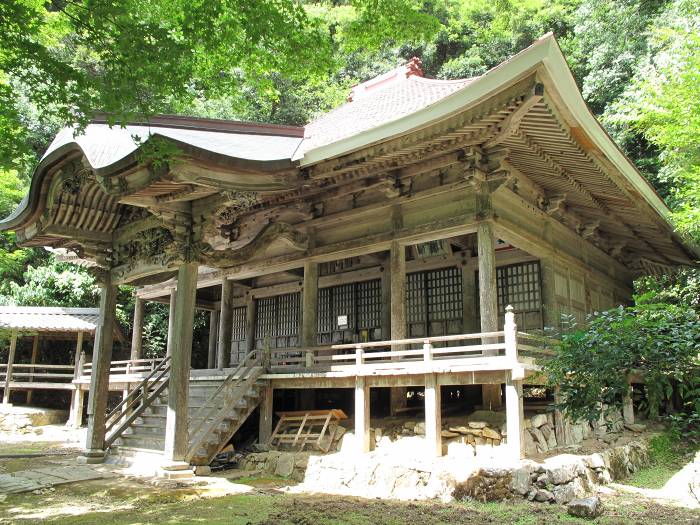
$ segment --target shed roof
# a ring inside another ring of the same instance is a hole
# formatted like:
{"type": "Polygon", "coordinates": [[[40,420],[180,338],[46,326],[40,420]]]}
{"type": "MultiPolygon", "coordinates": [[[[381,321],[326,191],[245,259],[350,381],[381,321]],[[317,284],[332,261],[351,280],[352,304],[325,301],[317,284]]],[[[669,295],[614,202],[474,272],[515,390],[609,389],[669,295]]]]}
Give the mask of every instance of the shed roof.
{"type": "Polygon", "coordinates": [[[0,330],[28,330],[40,332],[88,332],[93,333],[98,325],[99,313],[99,308],[72,308],[50,307],[28,307],[6,306],[0,308],[0,330]]]}

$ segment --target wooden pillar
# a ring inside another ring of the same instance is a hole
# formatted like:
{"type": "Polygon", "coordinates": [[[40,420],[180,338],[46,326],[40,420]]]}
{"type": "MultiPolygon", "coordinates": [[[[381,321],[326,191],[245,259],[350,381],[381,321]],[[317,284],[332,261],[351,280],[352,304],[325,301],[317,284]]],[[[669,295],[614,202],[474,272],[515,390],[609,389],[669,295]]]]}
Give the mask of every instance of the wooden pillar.
{"type": "MultiPolygon", "coordinates": [[[[391,340],[398,340],[406,338],[406,268],[405,247],[394,240],[391,245],[390,254],[390,284],[391,291],[390,295],[391,327],[391,340]]],[[[392,387],[390,390],[390,415],[396,415],[401,409],[406,407],[407,399],[406,400],[407,389],[404,387],[392,387]]],[[[391,348],[395,351],[400,350],[404,347],[399,345],[391,348]]]]}
{"type": "Polygon", "coordinates": [[[246,314],[246,325],[245,329],[246,339],[246,349],[247,353],[251,352],[255,346],[255,300],[252,294],[248,291],[245,296],[246,314]]]}
{"type": "MultiPolygon", "coordinates": [[[[81,361],[83,340],[84,332],[78,332],[74,360],[74,374],[73,376],[74,380],[79,378],[81,371],[81,361]]],[[[74,384],[74,389],[71,394],[71,398],[70,411],[68,423],[69,425],[74,426],[72,423],[75,417],[74,410],[78,388],[78,386],[74,384]]]]}
{"type": "Polygon", "coordinates": [[[109,376],[111,363],[116,306],[117,287],[111,283],[111,277],[107,277],[101,289],[100,306],[100,314],[94,340],[88,404],[88,426],[86,444],[84,456],[86,462],[101,462],[104,457],[105,426],[106,414],[109,392],[109,376]]]}
{"type": "MultiPolygon", "coordinates": [[[[304,266],[304,274],[302,300],[301,341],[302,348],[308,348],[316,346],[318,306],[318,282],[319,272],[318,263],[315,262],[305,261],[304,266]]],[[[311,410],[315,408],[315,390],[308,388],[302,388],[299,393],[298,408],[301,410],[311,410]]],[[[307,352],[306,357],[307,366],[313,366],[314,362],[313,354],[307,352]]]]}
{"type": "Polygon", "coordinates": [[[462,270],[463,296],[463,330],[467,333],[477,333],[479,330],[477,309],[476,306],[476,272],[471,258],[463,263],[462,270]]]}
{"type": "Polygon", "coordinates": [[[540,260],[542,290],[543,328],[554,328],[558,329],[560,326],[560,315],[556,297],[555,270],[556,264],[553,257],[547,257],[540,260]]]}
{"type": "Polygon", "coordinates": [[[442,438],[441,433],[442,429],[441,414],[441,391],[437,379],[437,374],[433,373],[429,373],[425,375],[425,391],[424,395],[425,411],[425,438],[427,449],[429,455],[438,457],[442,456],[442,438]]]}
{"type": "MultiPolygon", "coordinates": [[[[480,303],[480,326],[482,332],[493,332],[498,331],[498,314],[495,255],[495,239],[491,222],[484,221],[477,224],[479,285],[480,303]]],[[[489,410],[498,409],[502,407],[501,385],[484,385],[482,387],[482,394],[483,408],[489,410]]],[[[489,344],[497,341],[491,338],[482,338],[482,344],[489,344]]],[[[495,355],[497,351],[485,351],[483,355],[495,355]]]]}
{"type": "Polygon", "coordinates": [[[391,339],[391,321],[392,317],[391,306],[391,279],[390,258],[388,255],[386,260],[382,266],[381,281],[381,338],[385,341],[391,339]]]}
{"type": "Polygon", "coordinates": [[[259,413],[259,444],[268,445],[272,433],[273,413],[273,399],[274,391],[271,385],[269,383],[261,390],[261,397],[259,413]]]}
{"type": "MultiPolygon", "coordinates": [[[[32,351],[30,363],[31,365],[35,365],[37,361],[38,357],[39,345],[39,336],[35,335],[33,339],[32,351]]],[[[28,388],[26,398],[26,404],[30,405],[32,400],[33,390],[28,388]]],[[[34,379],[33,374],[34,370],[33,367],[30,371],[29,381],[33,382],[34,379]]]]}
{"type": "Polygon", "coordinates": [[[355,426],[355,436],[357,451],[361,453],[365,453],[370,451],[370,389],[365,377],[357,375],[355,387],[355,412],[354,416],[355,426]]]}
{"type": "Polygon", "coordinates": [[[522,380],[514,380],[509,376],[506,382],[506,420],[508,449],[512,459],[517,460],[523,458],[523,439],[524,421],[522,397],[522,380]]]}
{"type": "Polygon", "coordinates": [[[318,309],[318,280],[319,274],[318,263],[306,261],[304,264],[304,272],[302,306],[303,306],[302,314],[301,343],[302,347],[309,347],[316,346],[317,321],[318,309]]]}
{"type": "Polygon", "coordinates": [[[221,291],[221,307],[219,331],[218,352],[218,368],[222,370],[230,366],[231,343],[232,339],[233,319],[233,296],[234,290],[233,281],[224,278],[221,291]]]}
{"type": "Polygon", "coordinates": [[[145,304],[145,300],[137,297],[135,301],[133,324],[132,338],[130,360],[137,360],[142,358],[142,348],[143,328],[145,304]]]}
{"type": "Polygon", "coordinates": [[[187,451],[188,439],[188,407],[189,381],[191,362],[193,327],[195,307],[198,267],[196,263],[185,263],[178,269],[178,282],[175,315],[175,325],[171,359],[171,367],[168,388],[168,406],[167,410],[164,454],[166,459],[173,461],[182,461],[187,451]]]}
{"type": "Polygon", "coordinates": [[[18,333],[16,329],[12,333],[10,343],[6,372],[3,394],[3,398],[2,405],[9,405],[11,389],[10,384],[12,380],[12,372],[15,356],[18,333]]]}
{"type": "Polygon", "coordinates": [[[176,288],[172,288],[170,292],[168,326],[167,349],[166,355],[170,356],[172,353],[172,341],[174,337],[174,330],[175,328],[174,323],[176,303],[176,288]]]}
{"type": "Polygon", "coordinates": [[[207,369],[215,369],[217,365],[217,347],[218,341],[219,319],[219,310],[212,310],[210,313],[208,343],[208,350],[207,369]]]}

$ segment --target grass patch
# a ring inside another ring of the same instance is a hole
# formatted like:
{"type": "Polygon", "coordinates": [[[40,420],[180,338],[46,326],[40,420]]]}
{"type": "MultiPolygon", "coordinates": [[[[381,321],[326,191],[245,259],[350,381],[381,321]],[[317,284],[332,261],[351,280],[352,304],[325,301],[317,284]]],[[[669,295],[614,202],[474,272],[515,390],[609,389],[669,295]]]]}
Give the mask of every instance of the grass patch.
{"type": "Polygon", "coordinates": [[[278,487],[296,484],[296,482],[288,478],[273,475],[271,476],[248,476],[229,480],[234,483],[248,485],[254,487],[278,487]]]}
{"type": "Polygon", "coordinates": [[[688,462],[689,456],[692,452],[688,447],[668,434],[662,434],[651,438],[649,445],[650,464],[635,473],[625,480],[625,484],[640,488],[655,489],[660,489],[688,462]]]}

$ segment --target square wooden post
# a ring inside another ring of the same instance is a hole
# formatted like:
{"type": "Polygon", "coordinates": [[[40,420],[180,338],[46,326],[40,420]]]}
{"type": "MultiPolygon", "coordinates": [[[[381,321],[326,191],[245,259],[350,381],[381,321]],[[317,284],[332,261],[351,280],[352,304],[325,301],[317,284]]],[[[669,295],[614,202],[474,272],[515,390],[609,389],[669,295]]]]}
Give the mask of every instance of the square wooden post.
{"type": "Polygon", "coordinates": [[[442,456],[442,438],[441,433],[442,429],[441,416],[441,393],[440,386],[437,379],[437,374],[433,373],[427,373],[424,380],[425,382],[424,401],[425,405],[425,438],[427,449],[429,455],[438,457],[442,456]]]}
{"type": "MultiPolygon", "coordinates": [[[[406,247],[397,242],[392,242],[390,253],[390,278],[391,300],[390,306],[391,314],[391,340],[400,340],[406,338],[406,260],[405,255],[406,247]]],[[[390,414],[394,415],[407,405],[407,389],[403,387],[391,387],[390,392],[390,414]]],[[[400,345],[392,346],[392,351],[399,351],[404,348],[400,345]]]]}
{"type": "Polygon", "coordinates": [[[232,339],[233,321],[233,304],[234,284],[232,280],[224,278],[221,289],[221,308],[219,329],[218,352],[218,368],[222,370],[230,366],[230,360],[232,339]]]}
{"type": "Polygon", "coordinates": [[[113,284],[109,275],[101,287],[100,314],[94,340],[88,404],[88,424],[86,445],[82,461],[89,463],[98,463],[103,461],[104,457],[106,412],[109,394],[109,376],[111,364],[114,326],[116,313],[116,303],[117,287],[113,284]]]}
{"type": "Polygon", "coordinates": [[[355,387],[355,438],[358,452],[365,453],[370,451],[370,389],[364,376],[357,376],[355,387]]]}
{"type": "Polygon", "coordinates": [[[10,346],[8,357],[4,387],[2,405],[10,405],[10,400],[11,386],[13,366],[15,357],[18,334],[17,330],[14,330],[11,335],[10,346]]]}
{"type": "Polygon", "coordinates": [[[143,322],[144,324],[145,300],[137,297],[135,300],[132,337],[130,359],[134,360],[142,359],[143,322]]]}
{"type": "Polygon", "coordinates": [[[217,365],[217,347],[218,341],[219,319],[219,310],[213,310],[210,312],[208,342],[208,348],[207,369],[215,369],[217,365]]]}
{"type": "Polygon", "coordinates": [[[523,437],[522,433],[524,429],[523,418],[524,420],[522,397],[522,380],[513,380],[509,371],[509,376],[506,382],[506,420],[508,449],[512,459],[517,460],[523,458],[523,437]]]}
{"type": "MultiPolygon", "coordinates": [[[[39,335],[34,335],[33,342],[32,351],[30,364],[34,365],[37,363],[39,347],[39,335]]],[[[33,393],[33,389],[28,389],[26,396],[26,404],[31,405],[33,393]]],[[[33,374],[35,369],[33,367],[30,369],[29,382],[33,382],[34,378],[33,374]]]]}
{"type": "Polygon", "coordinates": [[[169,356],[172,354],[172,341],[174,337],[175,321],[176,295],[177,292],[176,288],[172,288],[170,294],[168,324],[167,344],[166,349],[166,355],[169,356]]]}
{"type": "MultiPolygon", "coordinates": [[[[493,332],[498,331],[498,319],[497,286],[495,254],[495,240],[492,223],[487,221],[482,221],[477,226],[478,256],[481,332],[493,332]]],[[[485,385],[482,388],[483,408],[489,410],[498,409],[502,407],[501,385],[485,385]]],[[[498,342],[492,338],[482,338],[482,344],[488,344],[498,342]]],[[[484,355],[495,355],[496,351],[484,351],[484,355]]]]}
{"type": "Polygon", "coordinates": [[[273,401],[274,391],[271,385],[267,384],[261,391],[261,397],[259,415],[259,443],[265,445],[269,443],[272,434],[273,414],[273,401]]]}
{"type": "Polygon", "coordinates": [[[197,263],[185,263],[178,269],[178,280],[175,316],[175,325],[172,349],[170,374],[168,388],[168,405],[166,423],[164,455],[167,460],[178,462],[183,460],[187,451],[188,439],[188,421],[189,381],[191,361],[193,324],[195,308],[197,276],[197,263]]]}

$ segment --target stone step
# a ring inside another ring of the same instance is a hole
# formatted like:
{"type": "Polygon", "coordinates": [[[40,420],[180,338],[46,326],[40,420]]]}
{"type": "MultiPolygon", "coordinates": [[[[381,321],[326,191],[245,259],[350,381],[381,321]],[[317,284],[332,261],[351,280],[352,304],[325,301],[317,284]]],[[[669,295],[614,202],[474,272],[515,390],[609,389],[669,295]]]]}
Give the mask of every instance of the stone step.
{"type": "Polygon", "coordinates": [[[145,436],[140,434],[134,435],[123,434],[119,439],[119,447],[130,447],[144,449],[164,451],[164,435],[145,436]]]}

